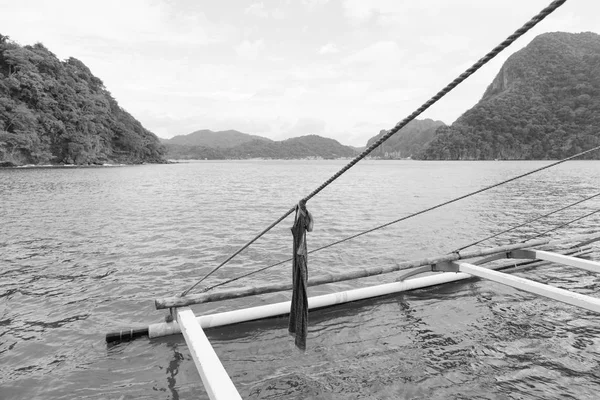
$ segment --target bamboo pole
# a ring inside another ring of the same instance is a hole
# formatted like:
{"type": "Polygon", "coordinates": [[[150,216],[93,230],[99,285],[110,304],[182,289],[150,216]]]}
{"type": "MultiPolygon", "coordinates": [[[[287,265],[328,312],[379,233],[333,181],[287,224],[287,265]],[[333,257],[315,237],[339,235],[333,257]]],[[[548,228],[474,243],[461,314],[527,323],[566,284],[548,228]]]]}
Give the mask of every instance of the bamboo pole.
{"type": "MultiPolygon", "coordinates": [[[[573,242],[579,240],[589,240],[592,235],[586,235],[578,239],[572,238],[553,241],[549,239],[540,239],[528,242],[482,249],[461,253],[452,253],[447,255],[404,262],[389,266],[365,268],[336,274],[325,274],[308,280],[308,286],[316,286],[331,283],[362,278],[400,271],[401,270],[444,262],[450,262],[484,256],[538,246],[573,242]]],[[[288,290],[292,289],[292,282],[286,282],[261,285],[252,287],[224,290],[215,292],[190,295],[183,297],[174,297],[155,299],[155,309],[162,309],[180,307],[204,303],[231,299],[288,290]]],[[[599,237],[596,233],[595,237],[599,237]]]]}
{"type": "MultiPolygon", "coordinates": [[[[359,300],[412,290],[462,280],[470,278],[462,274],[439,273],[439,274],[374,286],[312,297],[308,298],[308,305],[311,310],[359,300]]],[[[205,329],[244,322],[288,314],[290,309],[290,301],[283,302],[199,316],[197,320],[201,327],[205,329]]],[[[182,333],[179,326],[176,322],[149,324],[148,331],[149,338],[154,338],[182,333]]],[[[545,261],[531,260],[517,263],[510,261],[497,265],[491,266],[490,269],[499,270],[539,266],[549,264],[545,261]]],[[[569,250],[564,253],[575,256],[582,256],[590,253],[592,249],[584,248],[580,250],[569,250]]]]}

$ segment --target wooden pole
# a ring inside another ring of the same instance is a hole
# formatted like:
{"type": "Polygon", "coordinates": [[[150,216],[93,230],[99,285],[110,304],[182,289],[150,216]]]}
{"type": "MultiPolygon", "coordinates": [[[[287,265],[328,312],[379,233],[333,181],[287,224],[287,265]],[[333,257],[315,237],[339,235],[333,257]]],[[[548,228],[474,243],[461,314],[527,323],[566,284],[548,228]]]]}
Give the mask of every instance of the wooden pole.
{"type": "MultiPolygon", "coordinates": [[[[577,239],[572,238],[555,241],[548,239],[541,239],[529,242],[470,251],[462,253],[452,253],[447,255],[404,262],[389,266],[365,268],[348,272],[333,274],[326,274],[309,279],[308,286],[315,286],[342,281],[351,280],[399,271],[405,269],[445,262],[449,262],[501,253],[530,247],[566,243],[572,243],[577,240],[590,239],[591,235],[586,235],[577,239]]],[[[162,309],[188,306],[194,304],[212,302],[289,290],[293,287],[290,281],[283,283],[275,283],[243,288],[225,290],[208,293],[195,294],[182,297],[171,297],[154,300],[156,309],[162,309]]],[[[600,237],[596,233],[595,237],[600,237]]]]}
{"type": "Polygon", "coordinates": [[[481,278],[483,278],[522,290],[543,296],[572,305],[600,313],[600,298],[588,296],[547,285],[516,276],[492,270],[467,263],[459,263],[459,271],[481,278]]]}

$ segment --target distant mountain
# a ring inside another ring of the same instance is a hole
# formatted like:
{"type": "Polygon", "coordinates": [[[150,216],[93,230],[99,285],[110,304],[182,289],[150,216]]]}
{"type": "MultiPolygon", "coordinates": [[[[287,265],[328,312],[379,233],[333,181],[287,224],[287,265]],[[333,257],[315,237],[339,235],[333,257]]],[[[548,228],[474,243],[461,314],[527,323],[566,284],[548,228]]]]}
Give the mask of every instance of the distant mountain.
{"type": "Polygon", "coordinates": [[[193,146],[165,143],[167,150],[167,158],[172,159],[249,159],[254,158],[287,159],[319,158],[328,159],[351,157],[357,153],[352,147],[342,145],[335,140],[321,137],[316,135],[309,135],[280,141],[274,141],[260,137],[231,147],[211,147],[204,145],[193,146]]]}
{"type": "MultiPolygon", "coordinates": [[[[424,159],[560,159],[600,145],[600,35],[591,32],[577,34],[556,32],[539,35],[527,46],[509,57],[478,103],[459,118],[452,126],[438,128],[435,137],[421,154],[424,159]]],[[[600,158],[599,151],[585,158],[600,158]]]]}
{"type": "MultiPolygon", "coordinates": [[[[429,119],[423,120],[414,120],[410,122],[391,137],[382,145],[375,149],[371,154],[371,157],[391,159],[407,158],[420,153],[427,144],[434,138],[436,129],[442,126],[447,126],[441,121],[436,121],[429,119]]],[[[383,130],[379,134],[368,140],[367,147],[378,140],[389,131],[383,130]]]]}
{"type": "Polygon", "coordinates": [[[61,61],[40,42],[30,46],[22,46],[10,40],[8,36],[0,35],[0,166],[12,166],[26,164],[87,164],[163,162],[164,149],[157,137],[120,106],[104,86],[102,80],[95,76],[84,63],[74,58],[61,61]]]}
{"type": "Polygon", "coordinates": [[[188,146],[202,146],[214,148],[230,148],[255,140],[271,142],[270,139],[259,136],[247,134],[235,130],[219,131],[215,132],[210,130],[199,130],[186,135],[180,135],[176,136],[171,139],[163,139],[163,143],[168,144],[172,144],[188,146]]]}

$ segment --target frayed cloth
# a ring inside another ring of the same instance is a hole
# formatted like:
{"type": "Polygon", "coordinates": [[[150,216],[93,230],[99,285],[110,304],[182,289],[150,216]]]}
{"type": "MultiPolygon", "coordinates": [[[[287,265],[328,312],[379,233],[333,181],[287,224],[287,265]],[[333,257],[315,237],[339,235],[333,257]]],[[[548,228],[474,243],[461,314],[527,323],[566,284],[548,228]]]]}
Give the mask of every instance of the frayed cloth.
{"type": "Polygon", "coordinates": [[[296,208],[295,222],[291,229],[293,237],[293,266],[292,270],[293,284],[293,291],[290,311],[288,331],[295,337],[295,346],[302,350],[306,350],[306,342],[308,326],[308,312],[307,289],[308,272],[307,267],[307,255],[306,232],[312,231],[313,225],[313,218],[306,208],[304,201],[300,201],[296,208]]]}

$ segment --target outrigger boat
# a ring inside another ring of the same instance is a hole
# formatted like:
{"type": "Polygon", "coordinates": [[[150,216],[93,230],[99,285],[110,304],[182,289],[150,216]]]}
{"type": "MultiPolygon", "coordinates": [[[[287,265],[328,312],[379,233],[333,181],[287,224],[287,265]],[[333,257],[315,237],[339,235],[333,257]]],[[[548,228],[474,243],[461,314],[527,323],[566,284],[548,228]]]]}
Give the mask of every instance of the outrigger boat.
{"type": "MultiPolygon", "coordinates": [[[[598,313],[600,313],[600,298],[585,295],[509,274],[501,271],[515,271],[551,263],[556,263],[600,274],[600,262],[581,257],[593,254],[592,244],[600,240],[600,232],[558,240],[548,239],[535,239],[503,246],[467,251],[463,248],[445,255],[399,263],[391,266],[375,267],[335,274],[330,274],[314,277],[304,283],[309,287],[385,274],[401,272],[394,282],[317,296],[309,297],[307,303],[308,309],[316,309],[359,300],[409,291],[474,278],[485,279],[598,313]]],[[[154,304],[158,310],[168,309],[170,313],[166,322],[153,324],[141,329],[130,329],[107,334],[106,343],[116,343],[146,336],[153,338],[182,333],[192,356],[207,393],[212,400],[242,399],[235,386],[204,333],[205,329],[288,314],[292,303],[290,301],[206,315],[196,316],[190,307],[191,305],[259,295],[281,291],[296,290],[296,278],[294,282],[267,284],[247,288],[213,291],[190,295],[189,292],[198,282],[180,296],[156,299],[154,304]]],[[[531,20],[418,109],[399,123],[331,178],[301,201],[302,205],[359,161],[363,159],[386,140],[527,31],[567,0],[555,0],[531,20]]],[[[320,250],[456,201],[599,149],[600,145],[544,167],[452,200],[317,249],[320,250]]],[[[229,261],[293,212],[293,208],[205,276],[200,282],[229,261]]],[[[599,196],[599,193],[571,205],[599,196]]],[[[570,222],[578,220],[600,211],[598,210],[570,222]]]]}
{"type": "MultiPolygon", "coordinates": [[[[581,308],[600,313],[600,298],[588,296],[509,274],[501,270],[513,272],[553,263],[600,273],[600,262],[582,258],[593,252],[591,244],[600,241],[600,234],[590,234],[559,240],[544,239],[511,245],[409,261],[386,268],[371,268],[340,274],[325,275],[309,280],[308,285],[312,286],[401,271],[401,275],[394,282],[317,296],[308,298],[308,307],[312,310],[365,299],[393,294],[475,278],[486,279],[581,308]],[[426,272],[426,276],[416,277],[426,272]]],[[[189,305],[205,303],[290,290],[292,285],[288,283],[263,285],[234,290],[226,290],[189,296],[155,299],[156,309],[168,309],[173,318],[168,322],[156,323],[141,329],[133,329],[110,333],[105,337],[108,343],[127,341],[143,336],[155,338],[182,333],[192,356],[207,393],[211,400],[242,399],[206,336],[205,329],[288,314],[290,310],[290,301],[205,315],[196,316],[189,305]]]]}

